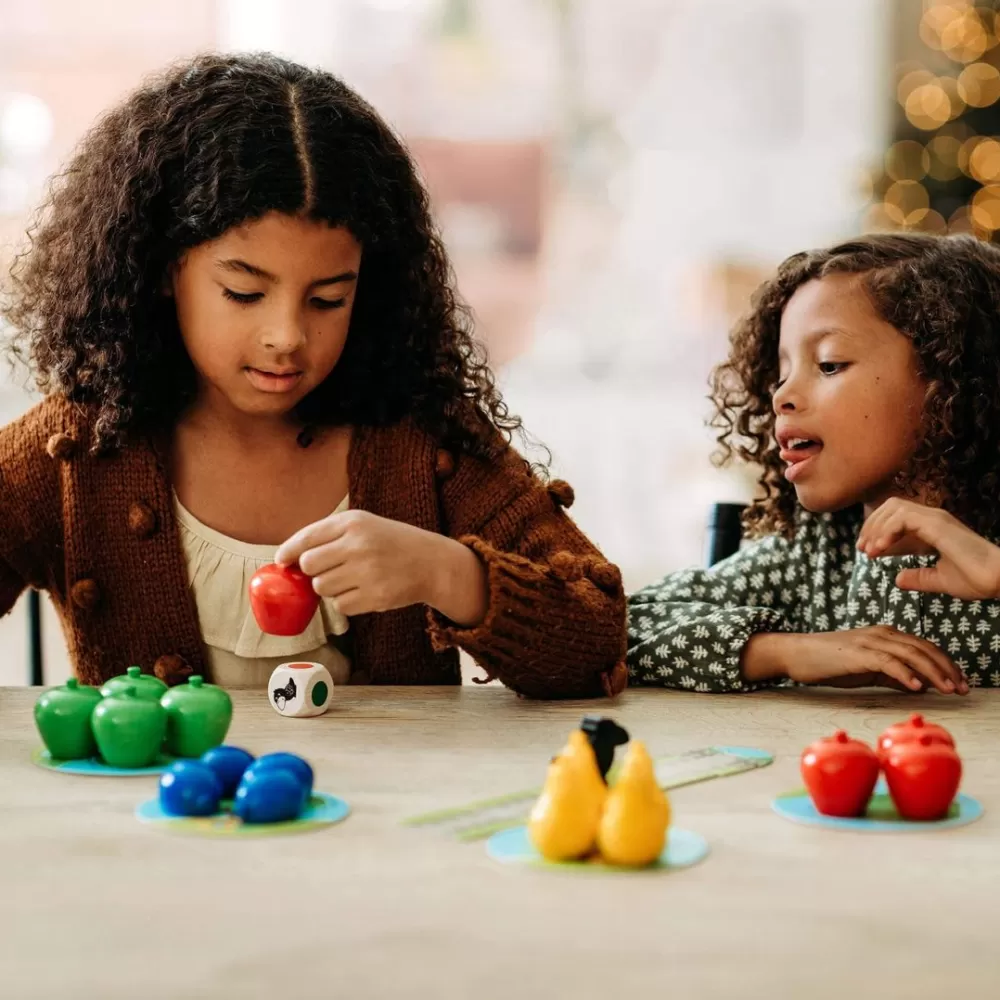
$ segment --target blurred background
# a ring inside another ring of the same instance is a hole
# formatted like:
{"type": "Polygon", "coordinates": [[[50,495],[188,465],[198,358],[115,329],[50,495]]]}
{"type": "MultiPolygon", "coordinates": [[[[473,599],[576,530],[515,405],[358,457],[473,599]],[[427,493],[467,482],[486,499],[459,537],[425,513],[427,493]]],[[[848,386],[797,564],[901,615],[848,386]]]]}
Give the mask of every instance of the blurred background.
{"type": "MultiPolygon", "coordinates": [[[[973,232],[988,240],[1000,226],[1000,50],[996,4],[952,0],[462,0],[30,0],[0,0],[0,270],[4,273],[46,182],[98,114],[163,65],[201,50],[267,50],[334,71],[372,102],[408,141],[428,185],[465,300],[471,305],[510,406],[553,454],[553,471],[576,487],[575,517],[636,588],[668,571],[701,561],[706,517],[712,503],[750,498],[753,472],[712,467],[706,380],[753,288],[785,255],[864,231],[894,229],[973,232]]],[[[0,624],[0,684],[26,681],[25,602],[0,624]]],[[[54,615],[44,606],[46,681],[56,682],[69,672],[54,615]]],[[[19,374],[0,374],[0,419],[7,421],[32,404],[19,374]]]]}

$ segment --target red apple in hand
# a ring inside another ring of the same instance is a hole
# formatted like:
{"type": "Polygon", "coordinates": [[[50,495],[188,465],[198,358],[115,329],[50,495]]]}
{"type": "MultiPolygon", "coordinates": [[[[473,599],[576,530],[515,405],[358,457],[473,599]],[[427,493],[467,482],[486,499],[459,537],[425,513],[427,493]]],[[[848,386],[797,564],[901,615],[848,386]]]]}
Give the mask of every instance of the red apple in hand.
{"type": "Polygon", "coordinates": [[[864,815],[878,777],[880,767],[878,758],[872,749],[863,742],[850,739],[845,731],[836,731],[833,737],[821,739],[805,749],[801,758],[801,772],[803,780],[818,811],[824,815],[840,817],[855,817],[864,815]]]}
{"type": "Polygon", "coordinates": [[[252,577],[249,588],[251,608],[261,631],[272,635],[289,636],[299,635],[307,628],[319,605],[319,597],[314,591],[311,578],[296,567],[283,567],[276,564],[270,564],[263,567],[252,577]]]}
{"type": "Polygon", "coordinates": [[[889,752],[883,763],[886,779],[892,799],[901,817],[911,820],[936,820],[945,817],[958,790],[962,773],[961,759],[954,747],[935,741],[934,736],[925,734],[918,739],[896,745],[889,752]]]}
{"type": "Polygon", "coordinates": [[[928,723],[921,714],[915,713],[906,721],[891,725],[880,735],[877,745],[877,752],[880,758],[884,762],[893,747],[908,742],[915,742],[925,735],[931,737],[931,742],[954,746],[954,741],[950,733],[942,726],[932,723],[928,723]]]}

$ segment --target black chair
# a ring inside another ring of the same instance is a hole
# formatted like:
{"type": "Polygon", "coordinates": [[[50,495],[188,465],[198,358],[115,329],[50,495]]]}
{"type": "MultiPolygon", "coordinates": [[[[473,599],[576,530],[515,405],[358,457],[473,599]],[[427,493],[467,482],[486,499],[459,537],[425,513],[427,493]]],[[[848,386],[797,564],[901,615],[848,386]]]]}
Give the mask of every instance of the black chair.
{"type": "Polygon", "coordinates": [[[712,566],[738,551],[742,538],[742,525],[741,516],[747,505],[739,503],[718,503],[711,507],[707,527],[705,558],[705,566],[712,566]]]}
{"type": "Polygon", "coordinates": [[[28,621],[29,685],[40,686],[44,683],[40,593],[32,588],[28,593],[27,617],[28,621]]]}

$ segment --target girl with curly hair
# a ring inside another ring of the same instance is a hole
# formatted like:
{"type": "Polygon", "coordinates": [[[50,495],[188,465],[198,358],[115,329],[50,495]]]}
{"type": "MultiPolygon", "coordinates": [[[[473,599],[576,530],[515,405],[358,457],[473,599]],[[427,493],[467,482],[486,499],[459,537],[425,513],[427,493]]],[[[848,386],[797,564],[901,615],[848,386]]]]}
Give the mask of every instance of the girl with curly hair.
{"type": "Polygon", "coordinates": [[[757,292],[751,311],[731,335],[730,358],[714,372],[712,384],[721,461],[735,457],[760,467],[759,494],[744,516],[750,543],[713,568],[672,574],[631,597],[628,664],[633,682],[702,691],[733,692],[790,682],[844,686],[883,685],[917,692],[931,686],[943,693],[966,694],[971,686],[1000,686],[1000,550],[994,542],[1000,535],[1000,249],[972,238],[898,234],[866,237],[789,258],[757,292]]]}
{"type": "Polygon", "coordinates": [[[29,363],[46,398],[27,415],[0,431],[0,612],[6,613],[26,586],[48,589],[61,615],[75,668],[85,682],[98,683],[135,663],[172,683],[198,671],[227,686],[264,686],[274,665],[289,658],[320,661],[343,683],[458,684],[459,647],[518,693],[542,698],[615,694],[625,686],[625,609],[620,576],[565,515],[573,494],[567,483],[545,481],[509,444],[521,422],[507,412],[455,296],[449,266],[409,154],[377,114],[337,78],[271,56],[210,56],[197,58],[142,87],[94,126],[52,189],[23,255],[15,261],[5,315],[14,332],[14,350],[29,363]],[[296,638],[264,635],[249,609],[248,582],[262,564],[299,565],[323,600],[307,630],[296,638]]]}

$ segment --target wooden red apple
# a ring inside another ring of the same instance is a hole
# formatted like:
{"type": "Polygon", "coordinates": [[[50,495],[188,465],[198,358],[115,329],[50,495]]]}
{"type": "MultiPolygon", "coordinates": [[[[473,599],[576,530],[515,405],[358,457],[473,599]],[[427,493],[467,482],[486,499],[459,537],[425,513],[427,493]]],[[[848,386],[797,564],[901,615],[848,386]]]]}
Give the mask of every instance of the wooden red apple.
{"type": "Polygon", "coordinates": [[[942,726],[927,722],[922,714],[915,713],[906,721],[891,725],[880,735],[877,745],[877,752],[880,758],[884,762],[893,746],[909,742],[915,742],[925,735],[930,736],[932,742],[945,744],[954,747],[954,741],[950,733],[942,726]]]}
{"type": "Polygon", "coordinates": [[[941,819],[946,816],[959,788],[962,772],[961,760],[955,748],[944,743],[935,741],[933,736],[925,734],[917,740],[901,743],[892,748],[883,762],[884,772],[891,796],[898,812],[904,819],[929,821],[941,819]]]}
{"type": "Polygon", "coordinates": [[[319,597],[314,591],[311,578],[296,567],[283,567],[276,564],[269,564],[257,571],[252,578],[249,587],[251,609],[262,632],[282,636],[300,635],[307,628],[319,605],[319,597]]]}
{"type": "Polygon", "coordinates": [[[808,746],[802,754],[800,767],[803,780],[818,811],[824,815],[840,817],[856,817],[864,814],[874,789],[880,769],[879,761],[874,751],[865,743],[851,739],[845,731],[839,730],[831,737],[822,739],[808,746]]]}

